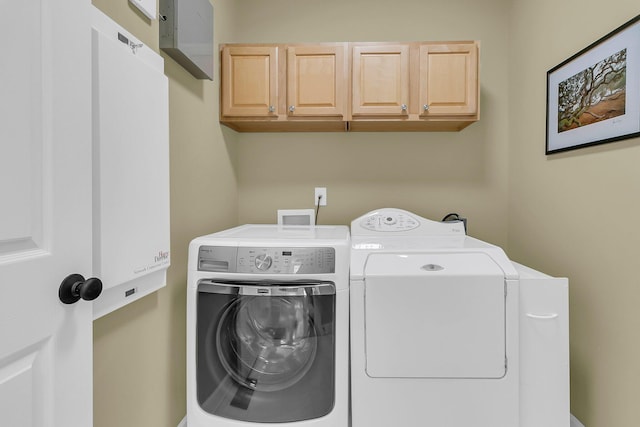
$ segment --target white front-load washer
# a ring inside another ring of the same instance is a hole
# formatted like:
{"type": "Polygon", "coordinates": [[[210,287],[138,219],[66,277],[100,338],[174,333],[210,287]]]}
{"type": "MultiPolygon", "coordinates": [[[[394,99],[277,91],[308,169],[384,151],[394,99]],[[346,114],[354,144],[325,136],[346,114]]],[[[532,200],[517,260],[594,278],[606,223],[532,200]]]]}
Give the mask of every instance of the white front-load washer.
{"type": "Polygon", "coordinates": [[[348,406],[349,326],[349,229],[345,226],[311,226],[246,225],[194,239],[189,249],[187,308],[187,422],[189,427],[242,427],[266,424],[272,426],[347,427],[349,420],[348,406]]]}
{"type": "Polygon", "coordinates": [[[406,427],[517,427],[519,423],[518,292],[516,269],[500,248],[467,236],[462,222],[442,223],[428,220],[400,209],[382,209],[366,214],[351,223],[351,347],[352,427],[386,427],[396,425],[406,427]]]}

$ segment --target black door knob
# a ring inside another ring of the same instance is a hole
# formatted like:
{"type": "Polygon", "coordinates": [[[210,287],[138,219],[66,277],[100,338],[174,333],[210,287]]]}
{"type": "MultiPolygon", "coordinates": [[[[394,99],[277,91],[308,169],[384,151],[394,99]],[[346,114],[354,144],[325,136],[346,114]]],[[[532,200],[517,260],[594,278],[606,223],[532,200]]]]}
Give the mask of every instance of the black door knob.
{"type": "Polygon", "coordinates": [[[96,299],[102,293],[102,283],[100,279],[96,278],[90,278],[85,280],[83,276],[79,274],[71,274],[64,279],[61,284],[59,290],[59,297],[62,302],[66,304],[72,304],[81,299],[89,301],[96,299]]]}

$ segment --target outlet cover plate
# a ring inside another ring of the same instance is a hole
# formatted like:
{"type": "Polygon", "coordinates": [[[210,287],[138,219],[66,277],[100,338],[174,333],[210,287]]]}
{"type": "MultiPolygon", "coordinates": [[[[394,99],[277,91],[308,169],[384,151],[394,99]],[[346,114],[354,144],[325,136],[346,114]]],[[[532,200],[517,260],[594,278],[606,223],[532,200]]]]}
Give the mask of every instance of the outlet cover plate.
{"type": "Polygon", "coordinates": [[[321,206],[326,206],[327,204],[327,191],[326,187],[316,187],[315,189],[314,206],[318,206],[318,199],[321,195],[322,196],[319,204],[321,206]]]}

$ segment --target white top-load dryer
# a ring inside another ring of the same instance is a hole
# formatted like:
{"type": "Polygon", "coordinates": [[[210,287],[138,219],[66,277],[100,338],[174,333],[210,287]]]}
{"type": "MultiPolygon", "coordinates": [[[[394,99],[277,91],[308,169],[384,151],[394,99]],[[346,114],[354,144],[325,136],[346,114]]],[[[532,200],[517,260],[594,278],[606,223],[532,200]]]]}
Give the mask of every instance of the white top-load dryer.
{"type": "Polygon", "coordinates": [[[566,300],[566,279],[554,279],[539,273],[530,277],[554,281],[558,312],[549,312],[542,297],[542,311],[527,312],[532,320],[541,321],[547,336],[533,345],[550,351],[552,360],[545,365],[533,363],[523,375],[519,350],[530,346],[521,342],[520,315],[522,303],[520,295],[520,266],[511,262],[501,248],[467,236],[462,222],[435,222],[398,209],[379,209],[354,220],[351,225],[352,244],[350,273],[352,409],[353,427],[413,426],[482,427],[568,426],[568,334],[566,300]],[[539,383],[522,390],[522,385],[530,383],[529,377],[538,377],[539,383]],[[551,403],[546,392],[559,396],[551,403]],[[535,413],[540,410],[548,412],[541,416],[535,413]]]}

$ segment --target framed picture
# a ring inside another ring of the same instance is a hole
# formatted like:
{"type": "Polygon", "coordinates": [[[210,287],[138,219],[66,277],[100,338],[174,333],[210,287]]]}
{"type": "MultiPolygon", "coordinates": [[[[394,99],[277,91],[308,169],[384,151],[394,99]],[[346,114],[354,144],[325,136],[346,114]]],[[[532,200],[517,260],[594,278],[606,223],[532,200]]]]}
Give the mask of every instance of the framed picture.
{"type": "Polygon", "coordinates": [[[628,22],[547,72],[547,115],[546,154],[550,154],[640,136],[640,14],[628,22]]]}

